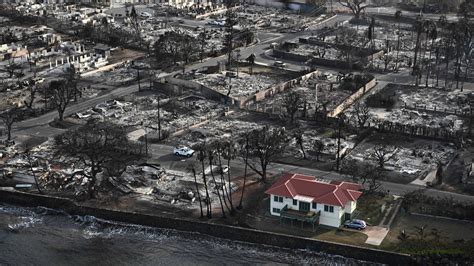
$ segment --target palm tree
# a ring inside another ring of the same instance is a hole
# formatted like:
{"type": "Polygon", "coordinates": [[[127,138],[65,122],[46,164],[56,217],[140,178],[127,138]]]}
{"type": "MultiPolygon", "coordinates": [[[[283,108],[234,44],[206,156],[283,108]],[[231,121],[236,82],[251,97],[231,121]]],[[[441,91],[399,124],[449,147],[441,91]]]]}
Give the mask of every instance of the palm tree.
{"type": "Polygon", "coordinates": [[[412,72],[415,72],[415,68],[418,68],[417,60],[418,54],[418,52],[420,48],[420,42],[421,34],[423,31],[424,22],[422,18],[421,17],[417,17],[417,20],[415,21],[414,28],[417,34],[415,46],[414,56],[412,72]]]}
{"type": "Polygon", "coordinates": [[[200,217],[202,218],[204,217],[202,203],[200,194],[197,181],[196,172],[195,168],[193,166],[191,170],[194,178],[194,179],[196,190],[196,194],[197,192],[200,208],[200,217]]]}
{"type": "Polygon", "coordinates": [[[242,141],[240,146],[242,151],[245,150],[245,152],[243,152],[243,158],[245,166],[244,168],[244,172],[243,183],[240,201],[238,206],[237,209],[242,209],[242,205],[244,194],[246,183],[248,166],[249,152],[249,133],[246,133],[244,139],[244,141],[242,141]]]}
{"type": "Polygon", "coordinates": [[[222,214],[222,218],[226,218],[225,210],[220,191],[220,187],[217,183],[214,173],[213,169],[215,156],[216,154],[216,143],[211,143],[210,146],[207,151],[209,166],[212,179],[214,183],[215,189],[217,193],[219,200],[221,208],[222,214]]]}
{"type": "Polygon", "coordinates": [[[401,25],[400,21],[402,14],[403,13],[399,10],[398,9],[395,13],[395,20],[399,21],[398,22],[398,30],[397,45],[397,49],[395,65],[395,71],[399,70],[398,69],[399,52],[400,50],[400,41],[401,29],[400,25],[401,25]]]}
{"type": "Polygon", "coordinates": [[[212,218],[212,204],[210,199],[207,181],[205,170],[205,166],[206,154],[207,154],[206,149],[206,143],[204,142],[205,143],[200,143],[194,146],[193,149],[198,152],[197,153],[197,160],[201,162],[202,172],[202,177],[205,189],[206,195],[206,215],[208,219],[212,218]]]}
{"type": "Polygon", "coordinates": [[[429,54],[429,58],[427,67],[426,76],[426,87],[428,87],[428,80],[430,75],[431,67],[431,60],[433,47],[434,43],[437,38],[438,34],[437,31],[436,24],[433,23],[431,26],[431,30],[429,32],[428,36],[431,40],[431,45],[429,54]]]}

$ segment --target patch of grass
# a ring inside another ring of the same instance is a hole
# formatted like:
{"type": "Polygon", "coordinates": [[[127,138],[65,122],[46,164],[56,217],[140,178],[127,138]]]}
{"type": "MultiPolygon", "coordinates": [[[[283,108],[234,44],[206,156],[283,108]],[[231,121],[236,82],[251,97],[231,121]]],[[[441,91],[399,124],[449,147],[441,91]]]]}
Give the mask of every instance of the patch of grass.
{"type": "Polygon", "coordinates": [[[438,254],[441,255],[464,255],[469,257],[474,258],[474,240],[467,241],[462,243],[448,242],[442,242],[431,240],[412,239],[408,239],[397,244],[385,245],[383,247],[384,249],[414,255],[422,255],[422,256],[438,254]]]}
{"type": "Polygon", "coordinates": [[[359,246],[364,244],[367,238],[367,235],[363,234],[364,233],[342,230],[322,228],[321,225],[318,229],[319,233],[315,236],[313,238],[326,241],[335,242],[359,246]]]}
{"type": "Polygon", "coordinates": [[[382,220],[390,204],[394,202],[394,198],[392,196],[388,195],[385,196],[377,194],[364,194],[358,199],[357,206],[357,217],[364,220],[372,225],[378,225],[382,220]],[[382,211],[382,207],[385,203],[385,208],[383,213],[382,211]]]}

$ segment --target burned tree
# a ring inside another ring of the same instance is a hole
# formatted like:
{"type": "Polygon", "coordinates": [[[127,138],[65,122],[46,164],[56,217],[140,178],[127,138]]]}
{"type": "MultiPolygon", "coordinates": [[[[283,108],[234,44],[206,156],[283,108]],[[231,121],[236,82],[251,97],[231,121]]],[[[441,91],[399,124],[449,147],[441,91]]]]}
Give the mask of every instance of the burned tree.
{"type": "Polygon", "coordinates": [[[341,168],[341,173],[346,175],[350,177],[353,181],[361,184],[365,188],[367,193],[373,193],[377,191],[381,186],[379,180],[381,176],[381,168],[377,167],[372,164],[365,163],[354,160],[348,160],[344,162],[341,168]]]}
{"type": "Polygon", "coordinates": [[[302,106],[304,101],[303,100],[303,96],[299,93],[295,91],[292,91],[288,93],[283,97],[283,106],[286,110],[286,113],[290,120],[290,124],[293,125],[295,121],[295,116],[297,112],[302,106]]]}
{"type": "Polygon", "coordinates": [[[52,97],[53,101],[58,113],[59,121],[64,121],[64,114],[67,107],[73,98],[75,91],[74,87],[70,86],[67,81],[63,80],[55,80],[50,83],[49,88],[49,93],[52,97]]]}
{"type": "Polygon", "coordinates": [[[75,173],[73,175],[79,174],[88,179],[80,181],[87,183],[86,191],[89,198],[94,198],[99,188],[103,187],[106,183],[104,178],[99,178],[99,172],[109,176],[113,176],[119,174],[125,170],[126,166],[139,159],[143,158],[142,147],[135,143],[129,141],[125,129],[109,122],[96,122],[92,121],[74,131],[69,131],[55,137],[54,142],[55,149],[58,156],[65,156],[81,165],[85,169],[75,173]]]}
{"type": "Polygon", "coordinates": [[[227,0],[226,3],[226,7],[227,9],[225,13],[225,33],[223,43],[226,50],[227,56],[227,64],[230,66],[232,62],[232,55],[234,47],[234,39],[236,35],[236,31],[234,30],[234,26],[238,25],[237,15],[233,8],[236,4],[237,1],[233,0],[227,0]]]}
{"type": "Polygon", "coordinates": [[[207,157],[209,164],[210,173],[214,184],[214,188],[217,193],[219,199],[220,207],[221,205],[222,218],[226,218],[226,214],[224,208],[223,199],[224,195],[221,196],[221,195],[220,191],[224,189],[222,189],[223,184],[218,184],[216,180],[216,178],[214,174],[214,162],[216,158],[215,157],[217,154],[217,150],[218,144],[217,142],[213,142],[208,144],[207,155],[207,157]]]}
{"type": "MultiPolygon", "coordinates": [[[[77,86],[80,80],[80,74],[77,70],[75,66],[71,63],[66,69],[64,73],[64,77],[68,85],[68,86],[72,87],[72,88],[74,92],[74,101],[77,101],[77,97],[79,93],[77,86]]],[[[80,95],[78,96],[82,97],[82,95],[80,95]]]]}
{"type": "Polygon", "coordinates": [[[397,71],[398,70],[398,66],[400,47],[401,28],[401,24],[402,12],[403,11],[397,10],[394,15],[395,19],[398,23],[397,28],[397,49],[395,63],[395,69],[393,70],[397,71]]]}
{"type": "Polygon", "coordinates": [[[304,131],[300,129],[299,129],[294,132],[294,138],[296,142],[297,146],[299,146],[302,153],[304,159],[308,159],[307,158],[304,147],[304,131]]]}
{"type": "Polygon", "coordinates": [[[359,128],[363,128],[371,116],[369,107],[364,103],[362,103],[358,101],[353,105],[352,115],[355,121],[355,122],[359,128]]]}
{"type": "Polygon", "coordinates": [[[366,0],[339,0],[339,2],[341,5],[350,9],[356,19],[359,19],[361,14],[364,9],[368,7],[367,3],[366,5],[366,0]]]}
{"type": "Polygon", "coordinates": [[[3,123],[5,127],[7,135],[7,141],[11,141],[11,133],[13,125],[13,124],[21,119],[22,113],[20,109],[16,108],[12,108],[1,112],[0,113],[0,119],[3,123]]]}
{"type": "Polygon", "coordinates": [[[26,87],[27,90],[29,95],[29,99],[24,101],[25,106],[30,110],[32,109],[33,103],[36,97],[36,94],[38,90],[34,80],[30,79],[29,80],[23,81],[21,85],[22,87],[26,87]]]}
{"type": "Polygon", "coordinates": [[[377,164],[380,169],[383,169],[385,165],[388,161],[395,157],[395,154],[396,148],[381,144],[374,146],[372,153],[371,152],[370,156],[372,159],[376,160],[377,164]]]}
{"type": "Polygon", "coordinates": [[[248,162],[250,154],[250,150],[249,143],[250,134],[249,133],[245,133],[239,142],[239,150],[242,158],[245,165],[244,169],[244,173],[242,189],[240,200],[237,209],[242,209],[243,205],[242,206],[245,189],[248,171],[248,162]]]}
{"type": "Polygon", "coordinates": [[[320,156],[325,147],[325,144],[320,140],[315,140],[313,143],[313,150],[316,154],[316,160],[318,161],[320,160],[320,156]]]}
{"type": "Polygon", "coordinates": [[[16,76],[17,72],[18,71],[22,71],[22,68],[21,63],[19,63],[15,62],[15,54],[12,54],[10,58],[7,60],[7,64],[5,67],[5,69],[9,75],[9,78],[16,76]]]}
{"type": "Polygon", "coordinates": [[[204,185],[206,196],[205,200],[206,206],[206,215],[208,219],[212,218],[212,203],[210,197],[208,185],[208,180],[206,176],[206,169],[205,164],[207,156],[207,146],[206,142],[202,142],[204,143],[197,143],[197,144],[193,146],[193,148],[197,153],[197,160],[201,163],[202,171],[202,178],[204,185]]]}
{"type": "Polygon", "coordinates": [[[265,126],[263,128],[254,130],[249,133],[248,144],[248,148],[249,158],[254,158],[256,159],[247,161],[248,167],[261,176],[262,181],[266,183],[267,172],[267,168],[270,163],[273,162],[284,152],[287,145],[287,134],[284,129],[272,128],[265,126]]]}

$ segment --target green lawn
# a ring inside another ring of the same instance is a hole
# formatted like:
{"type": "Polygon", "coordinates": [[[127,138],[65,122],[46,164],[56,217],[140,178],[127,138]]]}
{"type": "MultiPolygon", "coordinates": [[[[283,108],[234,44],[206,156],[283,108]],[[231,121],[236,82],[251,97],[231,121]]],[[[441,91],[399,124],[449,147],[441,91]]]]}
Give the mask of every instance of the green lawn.
{"type": "Polygon", "coordinates": [[[378,225],[382,220],[385,214],[388,210],[389,205],[394,203],[394,197],[389,195],[384,196],[373,194],[364,194],[358,199],[357,206],[357,218],[362,219],[369,223],[371,225],[378,225]],[[382,206],[385,204],[384,212],[382,212],[382,206]]]}

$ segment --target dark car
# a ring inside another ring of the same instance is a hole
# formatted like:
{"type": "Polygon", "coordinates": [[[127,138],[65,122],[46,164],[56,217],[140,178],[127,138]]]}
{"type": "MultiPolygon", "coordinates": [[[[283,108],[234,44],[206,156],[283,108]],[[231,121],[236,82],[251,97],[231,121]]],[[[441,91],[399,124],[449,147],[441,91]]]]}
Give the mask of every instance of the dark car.
{"type": "Polygon", "coordinates": [[[366,222],[362,220],[357,219],[353,219],[353,220],[344,222],[344,226],[345,228],[349,228],[353,229],[362,230],[366,228],[367,226],[366,222]]]}

